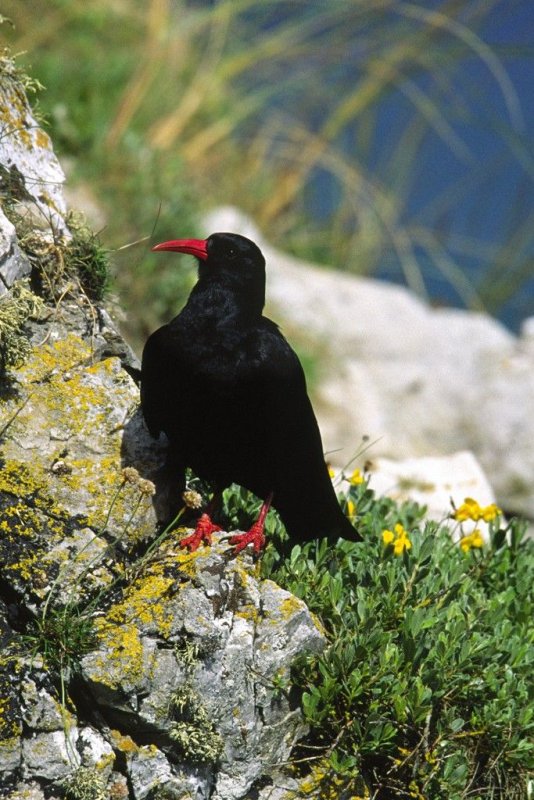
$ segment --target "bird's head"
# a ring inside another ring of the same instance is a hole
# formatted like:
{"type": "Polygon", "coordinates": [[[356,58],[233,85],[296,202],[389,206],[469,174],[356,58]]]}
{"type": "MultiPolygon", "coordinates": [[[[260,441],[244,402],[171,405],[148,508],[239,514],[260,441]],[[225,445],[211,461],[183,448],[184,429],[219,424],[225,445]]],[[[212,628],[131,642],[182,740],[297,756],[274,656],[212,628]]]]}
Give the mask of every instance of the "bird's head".
{"type": "Polygon", "coordinates": [[[169,251],[190,254],[199,260],[199,280],[203,282],[221,282],[231,288],[249,302],[254,302],[254,305],[260,304],[260,312],[263,307],[265,296],[265,260],[261,251],[255,243],[246,237],[232,233],[214,233],[204,240],[194,239],[172,240],[154,246],[152,250],[156,252],[169,251]]]}

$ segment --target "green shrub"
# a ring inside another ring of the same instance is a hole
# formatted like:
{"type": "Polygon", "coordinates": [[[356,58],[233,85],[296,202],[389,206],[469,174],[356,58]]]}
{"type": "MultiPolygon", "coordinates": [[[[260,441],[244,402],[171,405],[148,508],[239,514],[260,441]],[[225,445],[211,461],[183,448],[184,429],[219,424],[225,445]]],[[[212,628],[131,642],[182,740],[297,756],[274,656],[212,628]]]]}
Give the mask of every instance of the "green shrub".
{"type": "Polygon", "coordinates": [[[524,538],[524,524],[514,519],[505,528],[499,515],[490,524],[492,542],[484,547],[475,535],[461,546],[451,540],[450,531],[421,518],[424,510],[410,503],[399,507],[389,500],[376,499],[364,483],[351,486],[345,502],[357,507],[364,543],[341,542],[333,549],[323,540],[293,547],[290,557],[278,564],[272,551],[263,564],[269,576],[304,600],[322,621],[329,643],[322,656],[303,659],[294,670],[294,681],[310,731],[296,756],[303,778],[303,788],[320,797],[421,798],[451,800],[485,798],[527,798],[528,773],[533,767],[534,710],[532,702],[534,543],[524,538]],[[390,533],[405,544],[396,548],[390,533]]]}

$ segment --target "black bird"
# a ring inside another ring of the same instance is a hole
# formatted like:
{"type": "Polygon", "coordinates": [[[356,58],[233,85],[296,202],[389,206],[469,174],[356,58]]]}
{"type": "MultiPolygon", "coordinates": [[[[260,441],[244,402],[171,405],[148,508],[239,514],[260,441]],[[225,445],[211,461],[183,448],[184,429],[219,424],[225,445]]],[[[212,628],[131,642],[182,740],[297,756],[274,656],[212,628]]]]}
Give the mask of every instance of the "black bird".
{"type": "MultiPolygon", "coordinates": [[[[194,255],[199,261],[198,281],[181,313],[150,336],[143,351],[141,379],[141,404],[147,427],[155,438],[163,430],[169,439],[169,459],[182,491],[188,466],[200,477],[213,483],[218,493],[233,482],[247,488],[264,500],[259,518],[247,533],[235,535],[230,541],[238,552],[252,542],[257,553],[264,544],[263,524],[271,502],[279,514],[293,543],[321,537],[362,540],[339,507],[324,458],[319,428],[307,393],[303,370],[297,356],[274,323],[262,315],[265,299],[265,259],[254,241],[232,233],[214,233],[205,240],[188,239],[164,242],[151,248],[155,251],[175,251],[194,255]]],[[[210,543],[212,530],[219,530],[207,513],[201,516],[194,533],[180,543],[195,550],[201,542],[210,543]]]]}

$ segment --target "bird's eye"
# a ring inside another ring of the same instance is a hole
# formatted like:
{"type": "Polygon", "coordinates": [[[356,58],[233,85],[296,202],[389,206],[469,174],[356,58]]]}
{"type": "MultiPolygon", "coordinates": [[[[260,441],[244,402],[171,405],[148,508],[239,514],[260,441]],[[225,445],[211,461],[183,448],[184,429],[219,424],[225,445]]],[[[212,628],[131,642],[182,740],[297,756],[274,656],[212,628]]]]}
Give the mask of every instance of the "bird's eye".
{"type": "Polygon", "coordinates": [[[237,252],[236,249],[232,248],[230,248],[227,252],[227,257],[231,259],[235,258],[237,256],[237,252]]]}

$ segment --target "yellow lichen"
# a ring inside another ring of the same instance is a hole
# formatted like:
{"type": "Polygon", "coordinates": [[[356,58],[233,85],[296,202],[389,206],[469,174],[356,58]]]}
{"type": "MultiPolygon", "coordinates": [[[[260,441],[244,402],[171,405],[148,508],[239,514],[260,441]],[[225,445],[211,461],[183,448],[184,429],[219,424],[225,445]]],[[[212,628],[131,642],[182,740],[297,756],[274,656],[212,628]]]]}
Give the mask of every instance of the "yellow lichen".
{"type": "Polygon", "coordinates": [[[119,731],[113,728],[110,733],[114,748],[125,754],[133,754],[138,752],[139,748],[138,746],[129,735],[124,735],[119,731]]]}
{"type": "Polygon", "coordinates": [[[256,624],[260,616],[259,610],[252,604],[245,604],[235,611],[235,616],[252,622],[256,624]]]}
{"type": "Polygon", "coordinates": [[[22,731],[22,726],[20,721],[13,712],[14,712],[12,699],[9,697],[0,697],[0,746],[10,750],[16,742],[18,737],[22,731]]]}
{"type": "Polygon", "coordinates": [[[136,683],[143,674],[145,666],[144,662],[142,641],[136,625],[132,623],[117,625],[110,623],[104,618],[100,618],[95,621],[95,630],[97,638],[106,651],[106,655],[97,657],[100,674],[99,678],[102,683],[116,689],[119,675],[122,682],[136,683]]]}
{"type": "Polygon", "coordinates": [[[114,764],[115,760],[115,753],[108,753],[103,755],[102,755],[100,759],[96,762],[95,766],[96,770],[101,771],[105,771],[110,765],[114,764]]]}
{"type": "MultiPolygon", "coordinates": [[[[8,423],[5,451],[6,458],[23,458],[27,463],[27,468],[41,486],[45,486],[58,502],[70,505],[72,494],[76,493],[79,505],[87,513],[87,524],[94,528],[106,526],[112,531],[122,530],[128,523],[127,535],[137,539],[146,535],[146,523],[153,525],[151,498],[134,486],[125,486],[122,477],[121,431],[115,425],[107,432],[110,418],[116,417],[117,399],[127,407],[133,402],[132,389],[127,376],[121,377],[119,361],[113,358],[90,365],[91,350],[81,338],[71,334],[65,338],[35,349],[31,360],[16,372],[20,386],[28,387],[26,398],[13,397],[0,404],[0,427],[8,423]],[[19,444],[42,417],[44,430],[36,432],[35,444],[19,444]],[[98,459],[92,451],[87,455],[86,443],[93,438],[104,450],[98,459]],[[47,440],[48,427],[50,437],[64,443],[50,451],[47,440]],[[105,385],[101,379],[102,374],[111,375],[115,391],[110,391],[108,380],[105,385]],[[52,467],[58,459],[64,460],[65,468],[55,471],[52,467]],[[44,441],[43,455],[38,452],[41,448],[40,436],[44,441]],[[63,448],[68,452],[66,456],[61,455],[63,448]]],[[[19,494],[16,481],[13,492],[19,494]]]]}
{"type": "MultiPolygon", "coordinates": [[[[200,568],[196,561],[202,561],[209,557],[211,551],[211,547],[202,547],[197,550],[192,552],[181,550],[175,555],[175,560],[179,567],[181,572],[186,574],[189,577],[195,577],[200,568]]],[[[186,530],[182,528],[178,531],[183,532],[186,530]]]]}
{"type": "Polygon", "coordinates": [[[287,620],[295,615],[305,609],[305,605],[303,601],[292,595],[283,600],[280,605],[280,612],[283,619],[287,620]]]}
{"type": "MultiPolygon", "coordinates": [[[[121,602],[112,607],[105,617],[108,622],[119,624],[134,622],[147,626],[153,626],[165,639],[170,635],[173,618],[172,612],[165,604],[167,591],[174,582],[173,578],[165,577],[160,574],[149,574],[139,579],[131,586],[127,588],[124,598],[121,602]]],[[[161,564],[155,568],[162,569],[161,564]]]]}
{"type": "Polygon", "coordinates": [[[151,668],[151,664],[147,665],[139,627],[154,629],[163,639],[171,636],[174,617],[172,609],[168,605],[168,591],[175,581],[173,577],[167,577],[163,574],[164,564],[161,560],[148,567],[147,573],[138,578],[130,585],[126,587],[123,598],[109,609],[104,617],[97,619],[95,625],[97,638],[105,655],[101,654],[98,658],[99,679],[105,684],[115,688],[118,682],[136,683],[151,668]]]}

